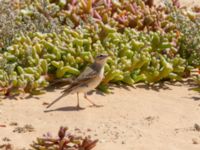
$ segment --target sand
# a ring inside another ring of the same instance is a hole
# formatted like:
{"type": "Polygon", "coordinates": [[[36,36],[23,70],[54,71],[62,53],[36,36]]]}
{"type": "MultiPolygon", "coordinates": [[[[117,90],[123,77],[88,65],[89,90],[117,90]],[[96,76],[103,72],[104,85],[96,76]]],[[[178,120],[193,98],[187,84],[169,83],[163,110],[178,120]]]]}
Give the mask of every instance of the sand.
{"type": "Polygon", "coordinates": [[[14,100],[3,100],[2,105],[0,105],[0,124],[6,125],[6,127],[0,127],[0,143],[3,143],[2,139],[6,137],[10,139],[10,143],[15,145],[15,149],[24,147],[28,148],[30,143],[37,137],[41,137],[41,135],[50,131],[55,137],[60,126],[67,126],[70,128],[70,132],[74,133],[90,135],[94,139],[99,139],[96,150],[165,150],[200,150],[200,132],[194,128],[195,123],[200,125],[200,95],[193,91],[189,90],[190,87],[185,83],[177,83],[173,85],[166,83],[163,85],[157,85],[156,87],[150,88],[142,84],[138,85],[134,88],[130,87],[114,87],[113,94],[105,95],[95,92],[89,97],[96,103],[104,106],[98,108],[90,107],[90,104],[81,97],[81,106],[85,108],[84,110],[77,111],[75,106],[76,104],[76,95],[70,95],[53,106],[47,113],[45,107],[44,102],[50,102],[59,96],[60,90],[52,91],[40,96],[14,100]],[[18,123],[17,127],[22,127],[28,124],[33,125],[34,131],[32,132],[20,133],[14,132],[17,126],[9,125],[14,122],[18,123]]]}

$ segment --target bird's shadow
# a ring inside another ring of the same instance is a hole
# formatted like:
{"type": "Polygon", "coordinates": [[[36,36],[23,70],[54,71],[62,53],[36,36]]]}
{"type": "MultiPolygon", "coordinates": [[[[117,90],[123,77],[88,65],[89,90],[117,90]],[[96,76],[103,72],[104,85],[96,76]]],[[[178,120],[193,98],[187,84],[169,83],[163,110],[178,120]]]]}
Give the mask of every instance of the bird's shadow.
{"type": "Polygon", "coordinates": [[[81,111],[85,109],[86,108],[78,108],[75,106],[68,106],[66,107],[62,107],[54,109],[46,110],[44,110],[44,113],[47,113],[57,111],[81,111]]]}
{"type": "MultiPolygon", "coordinates": [[[[55,109],[45,110],[44,109],[44,113],[52,112],[57,111],[78,111],[76,112],[81,111],[82,111],[86,109],[87,108],[79,107],[81,108],[77,108],[77,106],[68,106],[64,107],[60,107],[55,109]]],[[[88,107],[93,108],[91,107],[98,108],[105,106],[103,105],[99,105],[95,106],[91,105],[88,107]]]]}

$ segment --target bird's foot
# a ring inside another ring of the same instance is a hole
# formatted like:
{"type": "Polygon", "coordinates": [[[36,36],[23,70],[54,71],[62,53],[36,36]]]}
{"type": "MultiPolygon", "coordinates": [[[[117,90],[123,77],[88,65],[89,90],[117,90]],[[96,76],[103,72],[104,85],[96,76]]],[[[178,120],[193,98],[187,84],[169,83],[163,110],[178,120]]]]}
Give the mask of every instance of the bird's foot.
{"type": "Polygon", "coordinates": [[[81,105],[77,105],[76,107],[77,111],[82,110],[86,109],[84,108],[79,106],[81,105]]]}

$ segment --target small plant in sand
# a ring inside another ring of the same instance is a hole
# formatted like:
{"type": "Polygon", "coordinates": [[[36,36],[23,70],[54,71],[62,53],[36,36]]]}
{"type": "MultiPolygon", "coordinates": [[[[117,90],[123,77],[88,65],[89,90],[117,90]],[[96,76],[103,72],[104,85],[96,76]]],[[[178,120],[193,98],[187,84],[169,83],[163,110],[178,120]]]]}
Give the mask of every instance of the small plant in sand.
{"type": "Polygon", "coordinates": [[[45,137],[41,138],[37,138],[36,142],[33,142],[33,144],[31,144],[31,147],[35,150],[91,150],[95,147],[98,140],[91,140],[90,137],[86,137],[84,138],[80,136],[76,136],[65,132],[69,129],[66,127],[60,127],[60,129],[58,133],[58,138],[53,138],[49,133],[43,136],[45,137]]]}

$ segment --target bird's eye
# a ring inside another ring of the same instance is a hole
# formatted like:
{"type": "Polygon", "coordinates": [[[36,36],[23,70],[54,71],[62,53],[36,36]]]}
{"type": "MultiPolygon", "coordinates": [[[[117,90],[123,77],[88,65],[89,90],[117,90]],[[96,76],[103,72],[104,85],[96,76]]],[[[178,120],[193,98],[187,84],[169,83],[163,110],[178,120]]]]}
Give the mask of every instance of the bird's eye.
{"type": "Polygon", "coordinates": [[[105,55],[103,54],[101,54],[97,56],[99,59],[104,59],[105,57],[105,55]]]}

